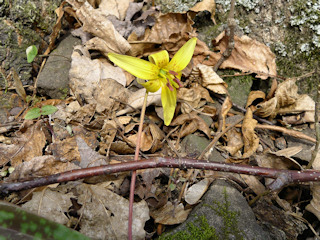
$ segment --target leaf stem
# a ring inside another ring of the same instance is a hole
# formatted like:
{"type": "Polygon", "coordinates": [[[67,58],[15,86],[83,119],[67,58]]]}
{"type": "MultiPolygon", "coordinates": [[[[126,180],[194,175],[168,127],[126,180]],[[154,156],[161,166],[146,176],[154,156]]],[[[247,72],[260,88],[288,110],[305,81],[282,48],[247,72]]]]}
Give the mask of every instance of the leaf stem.
{"type": "MultiPolygon", "coordinates": [[[[129,208],[128,227],[128,239],[131,240],[132,240],[132,223],[133,209],[134,195],[136,176],[136,172],[135,169],[132,173],[131,180],[130,189],[129,204],[129,208]]],[[[137,138],[136,147],[135,152],[134,161],[137,161],[139,157],[140,146],[141,142],[141,138],[145,113],[147,102],[148,95],[148,91],[146,91],[144,98],[144,100],[141,111],[140,120],[137,138]]]]}

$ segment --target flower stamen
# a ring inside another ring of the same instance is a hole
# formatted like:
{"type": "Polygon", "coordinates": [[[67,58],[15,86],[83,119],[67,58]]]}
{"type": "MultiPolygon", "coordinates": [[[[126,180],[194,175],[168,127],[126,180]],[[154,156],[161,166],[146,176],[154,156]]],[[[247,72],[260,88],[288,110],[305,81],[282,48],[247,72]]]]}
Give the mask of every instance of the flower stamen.
{"type": "Polygon", "coordinates": [[[167,77],[167,82],[168,80],[167,84],[166,84],[170,91],[173,91],[174,90],[170,83],[169,79],[167,77]]]}

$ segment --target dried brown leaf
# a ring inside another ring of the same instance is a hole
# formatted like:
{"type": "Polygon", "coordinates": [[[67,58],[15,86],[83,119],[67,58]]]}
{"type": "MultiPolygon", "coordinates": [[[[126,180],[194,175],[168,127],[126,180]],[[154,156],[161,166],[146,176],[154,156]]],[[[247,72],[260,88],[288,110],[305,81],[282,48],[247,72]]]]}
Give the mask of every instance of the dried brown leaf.
{"type": "Polygon", "coordinates": [[[244,146],[244,152],[242,157],[244,158],[248,158],[249,157],[256,152],[257,149],[259,145],[259,139],[254,130],[257,123],[257,121],[253,119],[253,114],[250,108],[248,108],[242,125],[242,130],[244,146]]]}
{"type": "Polygon", "coordinates": [[[246,105],[246,109],[247,108],[252,105],[252,104],[255,100],[260,99],[264,100],[265,98],[265,93],[261,91],[251,91],[249,94],[246,105]]]}
{"type": "Polygon", "coordinates": [[[171,225],[178,224],[184,222],[187,218],[189,214],[192,209],[185,210],[183,205],[181,202],[180,204],[176,206],[171,203],[172,202],[167,202],[167,204],[161,208],[156,210],[151,210],[150,214],[154,219],[155,223],[160,223],[166,225],[171,225]]]}
{"type": "Polygon", "coordinates": [[[80,168],[80,167],[72,163],[67,162],[63,162],[59,159],[55,159],[55,157],[51,155],[43,155],[45,156],[34,157],[30,161],[24,162],[15,167],[14,171],[10,175],[8,179],[10,181],[28,180],[33,179],[37,177],[49,176],[50,175],[80,168]]]}
{"type": "MultiPolygon", "coordinates": [[[[269,75],[276,75],[276,71],[275,54],[271,51],[269,47],[264,44],[257,41],[245,35],[239,37],[235,35],[234,38],[235,45],[233,50],[229,58],[224,61],[220,68],[232,68],[247,72],[254,72],[258,73],[257,77],[263,79],[267,79],[269,75]],[[260,74],[261,72],[266,74],[260,74]]],[[[215,39],[213,44],[220,50],[222,54],[225,50],[229,41],[224,31],[215,39]]]]}
{"type": "Polygon", "coordinates": [[[228,86],[219,76],[213,69],[212,67],[202,64],[198,64],[195,68],[194,66],[193,72],[199,72],[199,83],[204,87],[215,93],[222,94],[228,94],[227,88],[228,86]]]}
{"type": "Polygon", "coordinates": [[[103,9],[98,8],[94,9],[88,2],[84,2],[84,3],[81,7],[77,9],[76,13],[79,19],[83,24],[83,30],[92,34],[97,38],[90,39],[88,45],[92,47],[97,39],[100,43],[103,42],[103,48],[99,49],[102,53],[106,53],[111,51],[123,54],[127,53],[131,48],[129,44],[115,29],[112,23],[108,19],[108,15],[103,12],[103,9]]]}
{"type": "Polygon", "coordinates": [[[211,18],[214,23],[215,23],[214,17],[215,15],[216,6],[215,5],[215,0],[204,0],[200,2],[199,2],[193,7],[190,10],[197,12],[197,13],[203,11],[207,11],[211,13],[211,18]]]}
{"type": "Polygon", "coordinates": [[[22,133],[20,132],[17,133],[18,136],[12,139],[13,144],[8,145],[4,144],[0,144],[0,164],[4,164],[10,161],[11,166],[15,167],[19,165],[23,162],[31,161],[34,157],[43,156],[43,149],[46,143],[46,138],[44,132],[44,125],[42,121],[39,121],[35,124],[27,127],[26,131],[22,133]]]}
{"type": "Polygon", "coordinates": [[[192,109],[197,109],[202,106],[202,105],[206,103],[200,100],[204,99],[208,102],[213,102],[212,98],[210,96],[209,92],[204,88],[198,85],[195,85],[190,88],[180,88],[178,92],[177,98],[182,102],[181,107],[181,112],[184,113],[189,113],[194,110],[192,109]]]}
{"type": "Polygon", "coordinates": [[[187,114],[182,114],[175,118],[170,125],[173,126],[181,125],[186,124],[184,128],[179,132],[180,137],[183,137],[192,133],[198,130],[200,130],[203,132],[210,138],[210,130],[208,126],[203,119],[198,116],[196,112],[192,112],[187,114]]]}
{"type": "MultiPolygon", "coordinates": [[[[77,186],[77,193],[79,194],[78,201],[81,207],[77,214],[82,216],[80,220],[80,231],[89,237],[95,239],[127,239],[128,225],[128,214],[129,200],[126,199],[107,189],[109,185],[107,182],[99,185],[90,185],[82,184],[77,186]]],[[[142,201],[133,203],[133,218],[134,220],[132,225],[133,239],[145,239],[146,233],[144,229],[145,223],[150,217],[149,214],[149,209],[146,202],[143,199],[142,201]]]]}
{"type": "Polygon", "coordinates": [[[231,129],[225,134],[227,138],[227,146],[220,147],[223,149],[229,152],[231,156],[236,156],[240,157],[239,154],[239,152],[242,148],[244,144],[243,143],[242,134],[235,129],[231,129]]]}

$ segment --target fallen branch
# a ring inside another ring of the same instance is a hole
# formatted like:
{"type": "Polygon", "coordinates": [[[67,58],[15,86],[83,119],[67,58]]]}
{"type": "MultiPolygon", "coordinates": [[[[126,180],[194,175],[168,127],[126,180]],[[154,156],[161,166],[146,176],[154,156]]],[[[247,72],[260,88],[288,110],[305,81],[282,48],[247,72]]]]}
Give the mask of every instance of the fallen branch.
{"type": "Polygon", "coordinates": [[[259,176],[276,179],[269,187],[272,190],[277,190],[291,183],[298,183],[314,181],[320,181],[320,171],[306,170],[297,171],[293,170],[283,170],[245,165],[212,162],[201,160],[191,159],[185,158],[177,159],[170,157],[159,157],[157,158],[152,158],[145,160],[134,161],[123,163],[106,165],[102,166],[74,170],[43,177],[37,178],[33,180],[23,182],[5,183],[0,184],[0,193],[5,194],[11,192],[24,190],[56,183],[68,182],[95,176],[104,175],[129,171],[133,171],[141,169],[156,168],[178,168],[183,170],[190,169],[196,169],[220,171],[259,176]]]}

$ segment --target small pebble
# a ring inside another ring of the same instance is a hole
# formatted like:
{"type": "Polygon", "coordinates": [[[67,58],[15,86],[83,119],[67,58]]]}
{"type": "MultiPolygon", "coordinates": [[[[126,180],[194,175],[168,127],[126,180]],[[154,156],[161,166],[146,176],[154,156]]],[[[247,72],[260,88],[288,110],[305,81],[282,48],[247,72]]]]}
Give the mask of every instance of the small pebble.
{"type": "Polygon", "coordinates": [[[280,137],[276,139],[275,140],[275,146],[279,149],[281,150],[286,148],[287,146],[287,145],[286,141],[284,137],[280,137]]]}

